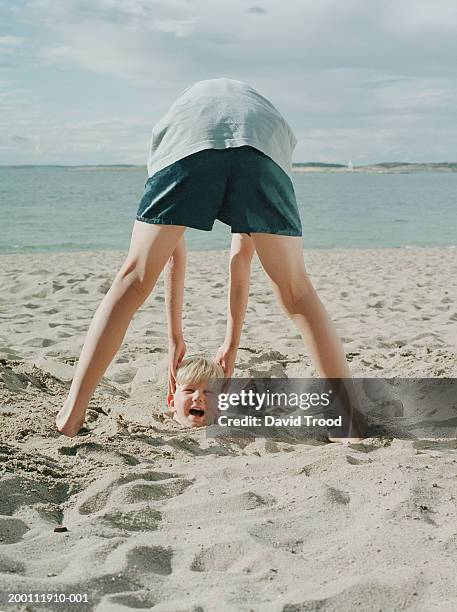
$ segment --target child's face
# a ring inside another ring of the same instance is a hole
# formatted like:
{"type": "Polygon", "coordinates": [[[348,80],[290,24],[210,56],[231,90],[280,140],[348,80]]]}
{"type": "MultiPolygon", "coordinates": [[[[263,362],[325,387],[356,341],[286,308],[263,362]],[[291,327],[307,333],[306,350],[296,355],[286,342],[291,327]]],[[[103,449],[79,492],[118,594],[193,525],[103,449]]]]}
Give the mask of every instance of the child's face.
{"type": "Polygon", "coordinates": [[[217,404],[216,399],[217,395],[212,389],[214,381],[205,381],[198,383],[189,382],[181,385],[176,385],[176,390],[174,396],[169,400],[169,404],[174,413],[174,418],[182,425],[186,427],[199,427],[212,424],[215,420],[217,415],[217,404]]]}

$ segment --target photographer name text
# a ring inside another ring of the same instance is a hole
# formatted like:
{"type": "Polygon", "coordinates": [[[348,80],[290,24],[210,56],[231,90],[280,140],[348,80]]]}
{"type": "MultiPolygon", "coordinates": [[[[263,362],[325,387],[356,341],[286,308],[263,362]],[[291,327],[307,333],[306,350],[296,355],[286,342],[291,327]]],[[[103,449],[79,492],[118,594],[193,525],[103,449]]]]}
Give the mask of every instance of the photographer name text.
{"type": "Polygon", "coordinates": [[[280,417],[269,415],[258,416],[248,415],[240,417],[235,417],[227,415],[220,415],[217,420],[217,425],[225,427],[317,427],[342,427],[342,415],[335,418],[327,418],[317,417],[310,415],[295,415],[284,417],[280,417]]]}

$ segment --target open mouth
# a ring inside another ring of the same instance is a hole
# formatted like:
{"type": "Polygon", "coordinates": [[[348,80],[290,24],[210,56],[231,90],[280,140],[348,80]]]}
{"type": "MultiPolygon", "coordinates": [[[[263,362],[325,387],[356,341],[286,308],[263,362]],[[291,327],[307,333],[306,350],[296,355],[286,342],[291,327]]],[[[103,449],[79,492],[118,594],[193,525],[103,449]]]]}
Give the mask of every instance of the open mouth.
{"type": "Polygon", "coordinates": [[[205,412],[204,410],[196,408],[192,408],[189,410],[189,414],[191,415],[200,417],[204,416],[205,412]]]}

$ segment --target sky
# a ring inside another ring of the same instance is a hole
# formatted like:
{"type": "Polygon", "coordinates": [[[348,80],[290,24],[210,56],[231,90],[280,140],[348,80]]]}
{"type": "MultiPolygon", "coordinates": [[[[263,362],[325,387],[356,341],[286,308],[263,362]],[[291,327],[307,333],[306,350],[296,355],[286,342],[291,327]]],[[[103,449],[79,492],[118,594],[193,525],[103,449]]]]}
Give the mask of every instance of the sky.
{"type": "Polygon", "coordinates": [[[0,164],[145,164],[152,126],[160,119],[180,91],[197,80],[225,77],[246,81],[271,101],[289,122],[299,141],[294,153],[294,162],[316,161],[360,165],[386,161],[429,162],[457,160],[457,0],[221,0],[0,0],[0,164]]]}

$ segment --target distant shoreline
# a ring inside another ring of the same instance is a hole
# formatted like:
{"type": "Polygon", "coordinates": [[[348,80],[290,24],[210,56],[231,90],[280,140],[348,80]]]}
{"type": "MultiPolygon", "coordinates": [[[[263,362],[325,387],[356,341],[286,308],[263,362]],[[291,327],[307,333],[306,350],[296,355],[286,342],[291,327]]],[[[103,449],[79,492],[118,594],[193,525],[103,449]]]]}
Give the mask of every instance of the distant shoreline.
{"type": "MultiPolygon", "coordinates": [[[[354,166],[350,169],[347,165],[315,162],[297,162],[292,165],[292,173],[370,173],[395,174],[425,172],[457,172],[457,162],[439,162],[419,163],[397,162],[386,162],[364,166],[354,166]]],[[[133,172],[146,172],[146,167],[141,165],[118,164],[78,165],[25,164],[21,165],[0,165],[0,168],[20,169],[35,168],[48,168],[87,172],[104,171],[133,172]]]]}
{"type": "Polygon", "coordinates": [[[457,162],[424,163],[388,162],[364,166],[355,166],[351,168],[338,164],[324,164],[313,162],[308,163],[297,163],[293,165],[292,171],[298,173],[378,173],[399,174],[403,173],[424,172],[457,172],[457,162]]]}

